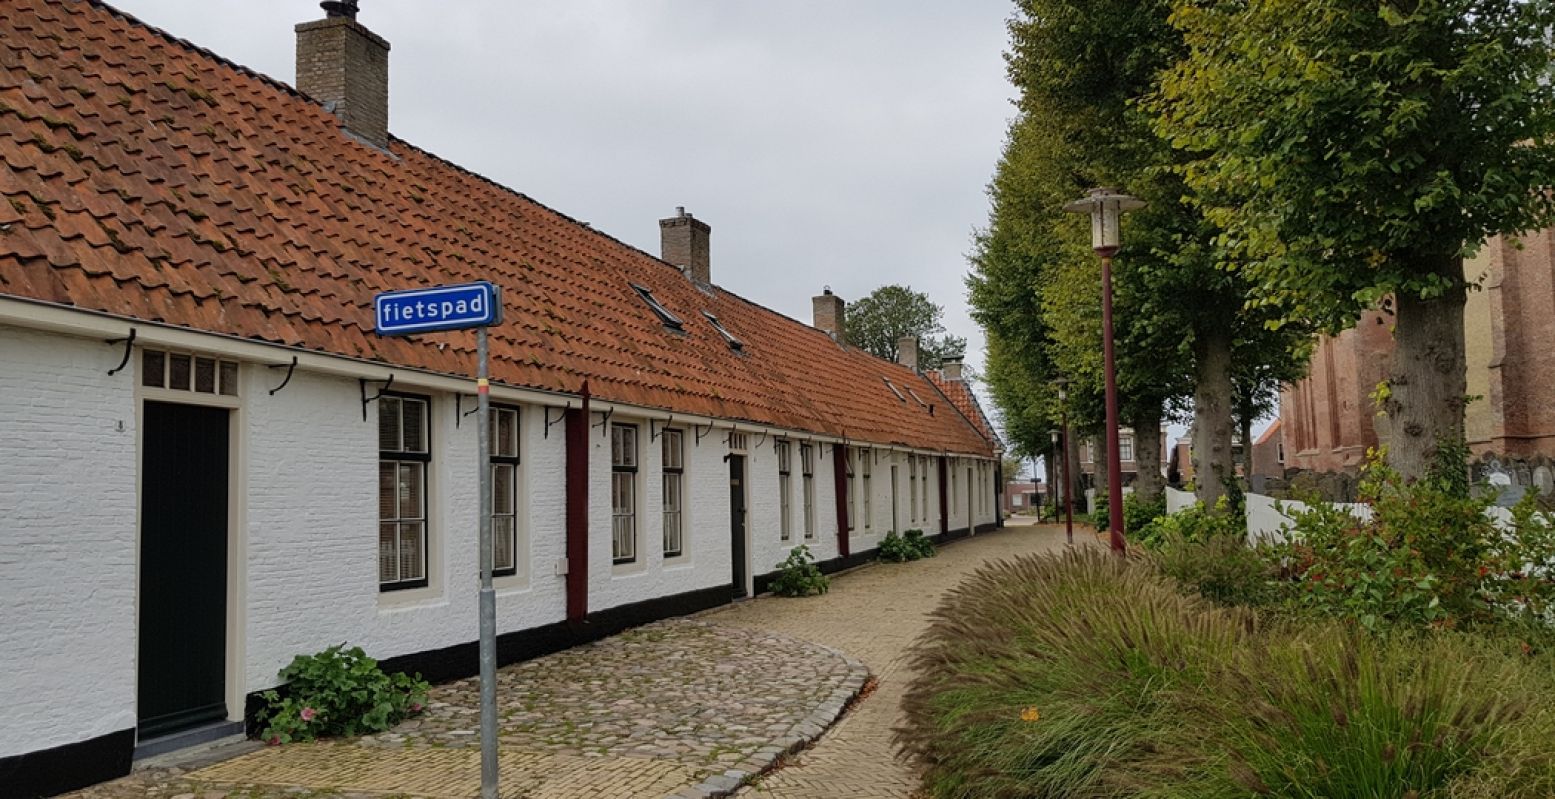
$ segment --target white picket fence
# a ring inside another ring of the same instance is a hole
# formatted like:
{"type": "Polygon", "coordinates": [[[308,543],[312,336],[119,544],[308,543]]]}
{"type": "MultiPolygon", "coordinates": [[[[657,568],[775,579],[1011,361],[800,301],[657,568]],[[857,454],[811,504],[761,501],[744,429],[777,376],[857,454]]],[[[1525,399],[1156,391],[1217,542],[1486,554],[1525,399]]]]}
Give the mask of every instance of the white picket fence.
{"type": "MultiPolygon", "coordinates": [[[[1249,543],[1272,543],[1284,540],[1284,531],[1294,523],[1295,516],[1310,508],[1308,504],[1293,500],[1281,500],[1263,495],[1250,493],[1245,495],[1247,535],[1249,543]]],[[[1166,492],[1167,513],[1172,514],[1190,508],[1197,502],[1194,494],[1167,487],[1166,492]]],[[[1373,511],[1370,506],[1362,503],[1331,503],[1336,507],[1344,509],[1359,519],[1368,521],[1373,511]]],[[[1501,507],[1490,507],[1486,512],[1502,529],[1510,529],[1512,516],[1509,509],[1501,507]]]]}

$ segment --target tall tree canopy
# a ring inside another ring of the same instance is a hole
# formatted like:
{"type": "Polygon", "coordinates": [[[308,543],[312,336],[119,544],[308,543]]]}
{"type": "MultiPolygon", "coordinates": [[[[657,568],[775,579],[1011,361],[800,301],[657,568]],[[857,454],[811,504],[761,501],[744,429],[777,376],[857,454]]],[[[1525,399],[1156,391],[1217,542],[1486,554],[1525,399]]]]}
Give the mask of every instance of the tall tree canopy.
{"type": "Polygon", "coordinates": [[[919,368],[936,369],[946,357],[965,355],[966,339],[947,333],[941,323],[943,308],[931,301],[925,293],[915,292],[909,286],[887,285],[850,304],[847,310],[846,335],[851,344],[884,359],[894,361],[898,359],[898,342],[903,337],[914,336],[919,339],[919,368]]]}
{"type": "Polygon", "coordinates": [[[1175,0],[1171,21],[1185,38],[1187,53],[1170,71],[1151,107],[1159,116],[1157,130],[1188,155],[1182,174],[1222,233],[1215,243],[1227,249],[1257,302],[1285,306],[1285,319],[1316,320],[1331,330],[1351,325],[1360,311],[1393,296],[1396,350],[1382,397],[1390,461],[1404,475],[1417,478],[1428,470],[1439,442],[1462,443],[1466,386],[1463,323],[1465,254],[1490,236],[1531,230],[1555,222],[1555,91],[1552,87],[1550,31],[1555,23],[1551,0],[1175,0]]]}

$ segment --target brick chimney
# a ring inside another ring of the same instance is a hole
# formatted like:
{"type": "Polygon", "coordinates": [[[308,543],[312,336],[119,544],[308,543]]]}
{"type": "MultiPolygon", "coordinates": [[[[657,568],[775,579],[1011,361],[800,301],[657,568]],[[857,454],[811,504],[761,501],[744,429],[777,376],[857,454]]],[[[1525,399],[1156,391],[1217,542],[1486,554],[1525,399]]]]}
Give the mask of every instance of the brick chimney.
{"type": "Polygon", "coordinates": [[[389,43],[357,22],[357,0],[331,0],[320,4],[327,14],[324,19],[296,25],[296,86],[299,91],[318,101],[340,118],[344,127],[358,138],[380,148],[388,147],[388,61],[389,43]]]}
{"type": "Polygon", "coordinates": [[[845,340],[845,304],[843,300],[832,293],[829,287],[825,287],[822,294],[812,298],[813,304],[814,327],[827,333],[835,340],[840,342],[845,340]]]}
{"type": "Polygon", "coordinates": [[[962,356],[956,355],[954,356],[947,356],[942,360],[941,371],[943,378],[948,381],[959,382],[964,379],[963,372],[963,365],[962,356]]]}
{"type": "Polygon", "coordinates": [[[661,259],[678,267],[697,284],[704,286],[710,285],[710,225],[685,212],[684,207],[677,207],[675,217],[660,220],[661,236],[661,259]]]}
{"type": "Polygon", "coordinates": [[[919,339],[915,336],[903,336],[897,341],[898,357],[899,363],[914,371],[918,371],[919,339]]]}

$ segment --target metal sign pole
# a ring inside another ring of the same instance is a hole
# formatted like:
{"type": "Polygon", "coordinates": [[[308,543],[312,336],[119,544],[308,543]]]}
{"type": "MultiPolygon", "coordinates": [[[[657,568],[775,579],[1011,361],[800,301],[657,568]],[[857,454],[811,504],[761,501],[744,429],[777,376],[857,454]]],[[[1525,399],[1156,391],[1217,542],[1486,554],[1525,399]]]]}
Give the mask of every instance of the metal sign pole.
{"type": "Polygon", "coordinates": [[[477,328],[478,370],[477,374],[478,416],[477,423],[480,509],[479,518],[480,581],[479,600],[479,654],[481,721],[481,799],[498,799],[495,615],[495,597],[492,580],[493,564],[491,511],[493,486],[490,465],[491,438],[489,403],[488,343],[487,328],[483,326],[477,328]]]}

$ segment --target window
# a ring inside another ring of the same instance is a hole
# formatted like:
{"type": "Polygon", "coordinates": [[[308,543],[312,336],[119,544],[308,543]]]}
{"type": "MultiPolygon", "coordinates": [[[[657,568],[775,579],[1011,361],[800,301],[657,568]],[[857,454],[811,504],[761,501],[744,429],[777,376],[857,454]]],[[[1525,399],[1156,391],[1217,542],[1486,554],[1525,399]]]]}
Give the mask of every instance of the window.
{"type": "Polygon", "coordinates": [[[910,386],[906,392],[922,407],[928,408],[928,406],[916,393],[910,386]]]}
{"type": "Polygon", "coordinates": [[[731,334],[722,324],[716,316],[704,310],[703,314],[715,330],[722,335],[731,349],[737,351],[743,351],[743,342],[731,334]]]}
{"type": "Polygon", "coordinates": [[[519,408],[507,406],[492,406],[489,411],[490,451],[492,486],[492,553],[493,575],[506,576],[516,574],[518,570],[518,523],[519,469],[520,413],[519,408]]]}
{"type": "Polygon", "coordinates": [[[843,447],[845,467],[844,491],[845,496],[841,499],[844,511],[846,530],[851,531],[855,526],[854,499],[855,501],[854,478],[856,473],[855,466],[855,450],[837,443],[833,449],[843,447]]]}
{"type": "Polygon", "coordinates": [[[921,491],[920,497],[922,504],[922,517],[926,524],[930,518],[928,506],[929,490],[929,458],[923,457],[920,469],[921,491]]]}
{"type": "Polygon", "coordinates": [[[804,538],[811,541],[815,537],[814,520],[814,449],[812,444],[806,443],[800,445],[800,452],[802,477],[804,538]]]}
{"type": "Polygon", "coordinates": [[[861,475],[862,485],[862,508],[863,526],[866,531],[872,529],[872,516],[871,499],[872,495],[871,482],[871,465],[873,458],[872,450],[864,449],[861,452],[862,471],[861,475]]]}
{"type": "Polygon", "coordinates": [[[958,512],[958,498],[959,493],[957,489],[957,461],[951,460],[949,468],[949,474],[950,512],[953,514],[958,512]]]}
{"type": "Polygon", "coordinates": [[[380,474],[380,588],[385,591],[427,586],[427,511],[426,504],[427,470],[430,459],[428,435],[428,398],[404,395],[387,395],[379,398],[380,474]]]}
{"type": "Polygon", "coordinates": [[[900,401],[906,403],[906,398],[902,393],[889,379],[883,378],[885,383],[895,397],[900,401]]]}
{"type": "Polygon", "coordinates": [[[685,329],[682,320],[672,313],[659,302],[648,288],[637,284],[631,284],[631,286],[651,309],[664,325],[678,331],[685,329]]]}
{"type": "Polygon", "coordinates": [[[1134,441],[1132,436],[1121,436],[1119,442],[1120,456],[1120,460],[1125,461],[1132,461],[1134,458],[1133,449],[1134,441]]]}
{"type": "Polygon", "coordinates": [[[792,534],[791,503],[791,467],[789,442],[780,440],[775,442],[775,447],[778,463],[780,510],[780,540],[785,542],[791,540],[792,534]]]}
{"type": "Polygon", "coordinates": [[[143,386],[214,395],[238,396],[238,366],[236,362],[182,353],[173,353],[149,349],[143,350],[141,376],[143,386]]]}
{"type": "Polygon", "coordinates": [[[637,495],[636,488],[638,455],[637,448],[638,430],[635,425],[613,424],[611,428],[612,450],[612,559],[614,564],[634,563],[637,558],[637,495]]]}
{"type": "Polygon", "coordinates": [[[663,553],[665,557],[676,557],[682,555],[684,550],[683,504],[683,434],[681,430],[667,429],[661,435],[662,453],[663,529],[663,553]]]}
{"type": "Polygon", "coordinates": [[[909,473],[909,503],[910,521],[916,524],[918,512],[918,476],[917,471],[918,459],[917,455],[908,455],[909,473]]]}

